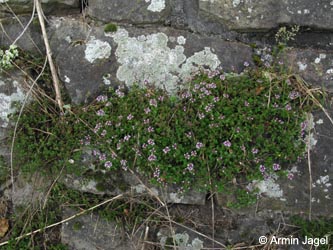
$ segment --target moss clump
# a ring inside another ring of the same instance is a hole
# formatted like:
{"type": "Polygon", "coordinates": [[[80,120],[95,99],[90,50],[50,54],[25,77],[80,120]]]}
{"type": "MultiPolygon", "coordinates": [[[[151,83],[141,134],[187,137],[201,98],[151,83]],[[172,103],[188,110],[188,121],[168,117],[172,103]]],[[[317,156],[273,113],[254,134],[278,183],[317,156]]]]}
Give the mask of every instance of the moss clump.
{"type": "Polygon", "coordinates": [[[108,33],[109,32],[116,32],[118,28],[117,29],[117,25],[113,23],[108,23],[110,24],[105,25],[104,30],[104,32],[108,33]]]}

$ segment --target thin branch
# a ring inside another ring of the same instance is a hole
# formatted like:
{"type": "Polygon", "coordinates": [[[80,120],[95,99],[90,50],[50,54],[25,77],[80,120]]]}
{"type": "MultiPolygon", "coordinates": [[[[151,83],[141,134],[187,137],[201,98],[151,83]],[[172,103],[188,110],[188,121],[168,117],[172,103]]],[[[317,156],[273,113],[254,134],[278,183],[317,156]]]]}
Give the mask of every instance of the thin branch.
{"type": "MultiPolygon", "coordinates": [[[[33,20],[35,14],[36,6],[34,1],[34,3],[32,12],[31,17],[25,27],[18,17],[12,9],[8,4],[6,1],[6,6],[14,16],[15,18],[23,29],[23,30],[20,34],[12,43],[12,44],[16,44],[18,40],[22,37],[27,30],[33,20]]],[[[32,43],[40,54],[42,54],[41,50],[39,48],[31,37],[29,33],[28,36],[32,43]]],[[[7,38],[9,38],[9,40],[13,40],[7,35],[6,33],[7,38]]],[[[2,28],[4,32],[4,28],[2,26],[2,28]]]]}
{"type": "Polygon", "coordinates": [[[35,2],[37,12],[43,37],[47,55],[48,60],[50,68],[54,86],[56,98],[56,101],[61,111],[62,113],[63,111],[63,103],[61,95],[59,80],[55,66],[53,62],[52,55],[52,53],[48,39],[45,26],[41,4],[39,0],[34,0],[35,2]]]}

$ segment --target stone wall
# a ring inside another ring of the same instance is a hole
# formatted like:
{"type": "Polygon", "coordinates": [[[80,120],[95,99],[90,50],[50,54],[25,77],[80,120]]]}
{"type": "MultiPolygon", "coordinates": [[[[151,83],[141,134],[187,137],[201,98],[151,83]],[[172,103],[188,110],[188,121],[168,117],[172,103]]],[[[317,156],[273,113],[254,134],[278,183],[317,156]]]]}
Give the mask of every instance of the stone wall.
{"type": "MultiPolygon", "coordinates": [[[[281,60],[294,71],[300,74],[310,83],[333,91],[333,2],[329,0],[312,1],[308,0],[259,1],[255,0],[93,0],[87,1],[71,0],[42,0],[43,6],[47,20],[48,35],[60,78],[74,103],[86,102],[103,88],[123,83],[130,85],[135,82],[142,83],[147,80],[172,92],[190,77],[192,73],[202,67],[213,69],[221,66],[227,71],[241,72],[244,68],[244,61],[253,65],[253,55],[259,54],[264,62],[270,63],[269,54],[275,42],[275,35],[280,26],[300,25],[300,30],[281,60]],[[105,26],[110,23],[117,24],[117,32],[104,32],[105,26]]],[[[315,132],[312,136],[317,143],[313,150],[313,212],[332,216],[332,198],[333,158],[332,149],[329,145],[332,141],[332,125],[321,112],[315,115],[315,132]]],[[[296,184],[262,184],[268,198],[275,198],[276,208],[302,212],[308,210],[308,184],[302,180],[309,179],[306,162],[295,168],[296,184]],[[283,196],[275,197],[271,192],[278,190],[283,196]]],[[[0,0],[1,35],[0,40],[1,46],[8,46],[18,37],[29,22],[33,4],[33,0],[0,0]],[[14,17],[13,12],[17,14],[20,22],[14,17]]],[[[23,97],[18,84],[23,82],[25,77],[21,75],[18,80],[13,80],[13,76],[1,75],[0,82],[1,127],[6,127],[7,115],[13,111],[8,103],[23,97]]],[[[16,43],[27,52],[43,55],[44,47],[38,22],[35,16],[26,31],[16,43]]],[[[260,205],[266,208],[273,204],[270,200],[260,205]]]]}

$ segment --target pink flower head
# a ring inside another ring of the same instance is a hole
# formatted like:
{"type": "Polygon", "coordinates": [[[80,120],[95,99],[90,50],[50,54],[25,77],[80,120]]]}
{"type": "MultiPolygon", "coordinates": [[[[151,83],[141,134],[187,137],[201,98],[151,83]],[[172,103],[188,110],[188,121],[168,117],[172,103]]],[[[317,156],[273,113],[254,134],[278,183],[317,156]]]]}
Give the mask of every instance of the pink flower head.
{"type": "Polygon", "coordinates": [[[281,168],[281,166],[279,164],[275,163],[273,165],[273,170],[276,171],[280,170],[281,168]]]}
{"type": "Polygon", "coordinates": [[[106,162],[105,162],[104,166],[109,169],[110,168],[112,167],[112,162],[108,161],[106,162]]]}
{"type": "Polygon", "coordinates": [[[260,172],[263,173],[264,173],[266,169],[264,165],[260,165],[259,168],[260,172]]]}
{"type": "Polygon", "coordinates": [[[227,147],[231,147],[232,144],[231,143],[228,139],[227,141],[225,141],[224,140],[223,145],[227,147]]]}

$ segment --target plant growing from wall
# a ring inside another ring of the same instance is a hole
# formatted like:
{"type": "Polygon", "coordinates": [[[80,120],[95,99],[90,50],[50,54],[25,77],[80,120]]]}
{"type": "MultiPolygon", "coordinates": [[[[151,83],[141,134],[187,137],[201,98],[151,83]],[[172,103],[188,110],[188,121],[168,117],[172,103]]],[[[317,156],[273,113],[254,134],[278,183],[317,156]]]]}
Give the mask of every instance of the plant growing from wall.
{"type": "Polygon", "coordinates": [[[121,86],[97,97],[95,101],[88,106],[82,107],[71,107],[61,120],[50,109],[33,103],[21,119],[21,128],[16,145],[16,158],[22,160],[21,164],[25,170],[30,171],[42,168],[46,171],[56,171],[65,166],[68,172],[86,172],[89,166],[82,167],[82,155],[89,155],[94,171],[100,172],[111,171],[128,171],[129,168],[149,178],[151,182],[158,185],[177,184],[180,192],[192,187],[205,190],[225,191],[231,184],[244,189],[244,184],[255,179],[269,178],[273,175],[288,175],[288,166],[302,157],[305,151],[306,112],[314,105],[299,85],[296,77],[276,74],[268,71],[255,71],[249,70],[240,75],[217,72],[200,72],[187,86],[176,95],[171,95],[148,84],[144,87],[135,86],[129,90],[121,86]]]}

